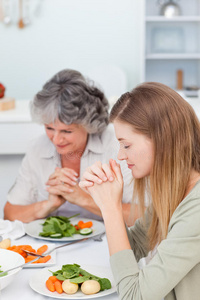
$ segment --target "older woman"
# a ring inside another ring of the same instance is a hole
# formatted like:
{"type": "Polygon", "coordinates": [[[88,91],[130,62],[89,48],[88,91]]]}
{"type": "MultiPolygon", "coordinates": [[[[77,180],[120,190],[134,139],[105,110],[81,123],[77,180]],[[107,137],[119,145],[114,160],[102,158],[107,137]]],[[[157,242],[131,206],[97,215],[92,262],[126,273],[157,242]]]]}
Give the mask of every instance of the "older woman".
{"type": "MultiPolygon", "coordinates": [[[[116,159],[118,148],[112,125],[108,125],[108,102],[103,93],[84,78],[81,73],[76,71],[67,69],[58,73],[45,84],[42,89],[35,97],[31,105],[31,113],[34,121],[44,124],[46,134],[35,140],[30,147],[24,159],[15,183],[9,192],[4,210],[4,218],[12,220],[17,219],[27,222],[46,217],[51,214],[70,216],[75,213],[80,213],[81,216],[90,218],[101,219],[101,214],[100,210],[93,200],[91,196],[80,188],[78,184],[79,178],[88,166],[98,161],[108,162],[110,158],[116,159]]],[[[126,165],[122,165],[122,171],[124,176],[125,184],[123,202],[123,208],[125,219],[129,214],[130,204],[132,196],[132,188],[129,184],[131,179],[131,174],[126,165]]]]}

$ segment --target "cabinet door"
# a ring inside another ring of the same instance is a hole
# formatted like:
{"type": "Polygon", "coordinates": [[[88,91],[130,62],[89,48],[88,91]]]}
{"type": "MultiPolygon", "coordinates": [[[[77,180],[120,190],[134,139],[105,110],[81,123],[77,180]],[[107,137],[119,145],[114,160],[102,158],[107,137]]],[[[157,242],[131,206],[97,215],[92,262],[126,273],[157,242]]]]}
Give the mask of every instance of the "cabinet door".
{"type": "Polygon", "coordinates": [[[1,143],[0,152],[0,154],[22,154],[26,153],[27,149],[28,146],[31,140],[39,136],[44,133],[44,126],[32,123],[1,123],[0,126],[1,130],[0,131],[0,140],[4,142],[1,143]]]}

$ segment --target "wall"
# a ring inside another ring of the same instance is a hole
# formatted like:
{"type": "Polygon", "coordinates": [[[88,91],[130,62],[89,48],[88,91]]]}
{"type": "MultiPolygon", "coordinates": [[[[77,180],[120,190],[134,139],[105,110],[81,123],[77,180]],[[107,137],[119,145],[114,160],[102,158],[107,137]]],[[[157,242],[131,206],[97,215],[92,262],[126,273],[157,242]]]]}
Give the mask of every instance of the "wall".
{"type": "Polygon", "coordinates": [[[0,23],[0,53],[1,57],[0,70],[0,82],[6,83],[7,91],[7,96],[13,96],[19,99],[30,99],[52,75],[64,68],[73,68],[79,70],[84,74],[96,66],[104,64],[112,64],[120,66],[125,72],[128,78],[128,87],[131,88],[139,82],[140,44],[140,31],[142,4],[142,0],[72,0],[30,0],[33,9],[33,5],[38,1],[42,1],[42,8],[40,16],[36,18],[33,13],[32,23],[28,27],[21,30],[13,25],[6,27],[0,23]]]}
{"type": "MultiPolygon", "coordinates": [[[[140,75],[140,37],[142,17],[142,0],[136,0],[40,0],[30,0],[32,17],[30,25],[22,30],[13,25],[6,27],[0,23],[0,81],[6,85],[6,96],[11,96],[17,99],[32,99],[33,96],[52,75],[64,68],[73,68],[78,70],[87,75],[90,70],[99,65],[116,65],[122,68],[127,76],[129,89],[136,85],[139,81],[140,75]],[[37,17],[33,14],[38,2],[42,3],[40,15],[37,17]]],[[[6,194],[14,181],[23,156],[21,155],[4,155],[0,157],[0,219],[3,215],[3,207],[6,200],[6,194]]],[[[15,9],[18,2],[17,0],[10,1],[15,3],[15,9]]]]}
{"type": "Polygon", "coordinates": [[[20,166],[23,155],[0,155],[0,220],[3,216],[3,208],[6,201],[6,195],[9,190],[14,182],[18,172],[19,166],[20,166]]]}

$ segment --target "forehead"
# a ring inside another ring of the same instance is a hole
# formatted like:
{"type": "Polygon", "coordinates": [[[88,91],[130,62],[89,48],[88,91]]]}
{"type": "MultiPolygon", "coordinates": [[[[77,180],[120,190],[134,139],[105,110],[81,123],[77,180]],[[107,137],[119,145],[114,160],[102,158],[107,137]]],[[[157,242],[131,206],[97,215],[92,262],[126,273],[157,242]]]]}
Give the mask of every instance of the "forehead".
{"type": "Polygon", "coordinates": [[[131,136],[135,133],[133,127],[127,123],[119,121],[114,121],[113,123],[115,130],[115,132],[117,139],[121,140],[124,139],[130,139],[131,136]]]}

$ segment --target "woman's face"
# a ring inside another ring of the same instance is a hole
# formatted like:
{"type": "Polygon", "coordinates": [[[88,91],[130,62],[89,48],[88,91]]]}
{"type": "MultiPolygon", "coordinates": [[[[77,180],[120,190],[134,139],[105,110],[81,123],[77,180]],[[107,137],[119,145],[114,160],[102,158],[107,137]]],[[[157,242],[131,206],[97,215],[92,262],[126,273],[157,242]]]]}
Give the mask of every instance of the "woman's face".
{"type": "Polygon", "coordinates": [[[63,123],[58,120],[57,119],[54,123],[46,124],[45,125],[45,130],[48,137],[55,146],[58,153],[62,155],[67,155],[70,157],[74,155],[78,155],[81,157],[83,153],[87,143],[88,134],[85,128],[78,124],[73,124],[67,125],[63,123]]]}
{"type": "Polygon", "coordinates": [[[126,160],[129,169],[131,169],[133,177],[138,179],[149,175],[152,169],[154,157],[154,149],[152,141],[148,137],[133,130],[133,127],[127,123],[125,123],[118,121],[114,121],[115,133],[117,138],[120,143],[120,149],[118,155],[118,160],[126,160]]]}

